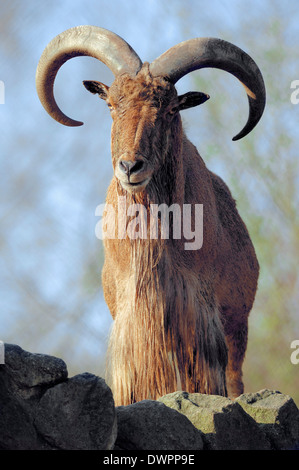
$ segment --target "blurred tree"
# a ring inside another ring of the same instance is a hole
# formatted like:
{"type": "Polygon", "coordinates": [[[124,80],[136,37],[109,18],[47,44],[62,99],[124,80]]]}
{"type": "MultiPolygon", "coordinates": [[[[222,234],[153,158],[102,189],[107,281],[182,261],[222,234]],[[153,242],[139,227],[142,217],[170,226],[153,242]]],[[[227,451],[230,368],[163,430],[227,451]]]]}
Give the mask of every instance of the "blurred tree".
{"type": "MultiPolygon", "coordinates": [[[[209,93],[211,98],[192,120],[190,131],[195,134],[195,125],[203,125],[197,145],[209,167],[224,178],[237,201],[238,208],[250,231],[260,264],[259,289],[249,323],[249,341],[244,370],[245,387],[248,392],[264,388],[273,388],[290,395],[299,403],[299,368],[290,361],[292,340],[299,338],[298,306],[299,302],[299,274],[298,270],[299,248],[299,218],[297,209],[299,196],[298,139],[294,120],[297,110],[290,100],[290,83],[296,76],[294,72],[295,40],[290,34],[292,30],[292,14],[299,17],[293,6],[289,9],[277,2],[265,1],[260,8],[247,11],[245,16],[229,30],[219,27],[218,36],[236,44],[250,54],[261,68],[265,81],[267,93],[267,106],[262,120],[250,135],[236,143],[229,142],[228,138],[241,129],[247,114],[247,98],[242,88],[234,78],[228,78],[224,72],[203,70],[193,75],[193,82],[197,89],[209,93]],[[267,13],[267,25],[262,14],[261,9],[267,13]]],[[[197,23],[195,10],[184,9],[183,30],[197,23]]],[[[241,15],[236,2],[224,2],[227,8],[226,15],[241,15]]],[[[205,21],[213,28],[214,19],[205,17],[205,21]]],[[[188,34],[194,38],[195,27],[188,34]]]]}
{"type": "MultiPolygon", "coordinates": [[[[36,66],[43,48],[56,32],[43,32],[45,7],[32,10],[33,2],[28,2],[20,15],[21,2],[17,0],[1,4],[0,34],[1,78],[5,82],[6,104],[0,108],[1,142],[1,154],[0,219],[1,223],[0,258],[1,340],[15,343],[34,352],[41,352],[61,356],[68,364],[70,374],[87,370],[103,374],[105,362],[105,351],[110,319],[102,297],[101,286],[101,267],[103,263],[103,254],[100,241],[96,239],[94,232],[96,221],[94,212],[97,205],[104,200],[106,187],[111,173],[110,165],[101,165],[100,159],[85,158],[87,144],[90,154],[98,155],[102,141],[106,145],[109,158],[109,129],[107,141],[103,124],[103,133],[95,137],[91,126],[87,126],[76,134],[52,122],[38,101],[35,89],[35,74],[36,66]],[[43,47],[39,46],[39,38],[43,37],[43,47]],[[76,140],[81,131],[84,138],[76,140]]],[[[72,90],[73,96],[66,93],[65,101],[77,94],[77,102],[89,96],[84,91],[80,77],[86,70],[85,59],[62,71],[61,84],[68,83],[67,91],[72,90]],[[71,79],[74,70],[78,70],[78,83],[71,79]],[[81,96],[75,87],[82,89],[81,96]]],[[[59,18],[61,7],[58,3],[49,8],[49,18],[59,18]]],[[[88,71],[98,76],[98,66],[91,58],[88,71]]],[[[104,107],[97,109],[99,121],[104,107]]]]}

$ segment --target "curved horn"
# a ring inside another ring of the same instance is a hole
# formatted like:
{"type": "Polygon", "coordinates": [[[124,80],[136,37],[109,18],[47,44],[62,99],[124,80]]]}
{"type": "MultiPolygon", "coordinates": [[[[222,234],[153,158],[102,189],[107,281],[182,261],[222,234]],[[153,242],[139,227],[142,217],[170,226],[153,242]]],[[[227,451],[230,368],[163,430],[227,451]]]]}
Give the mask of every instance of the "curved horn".
{"type": "Polygon", "coordinates": [[[94,26],[79,26],[67,30],[57,36],[48,44],[43,53],[38,64],[36,75],[36,86],[39,98],[46,111],[57,121],[68,126],[79,126],[84,123],[71,119],[62,112],[55,101],[53,90],[55,78],[60,67],[68,60],[74,57],[81,56],[90,56],[98,59],[110,68],[113,74],[116,76],[125,72],[137,73],[142,65],[141,60],[128,43],[114,33],[106,29],[94,26]]]}
{"type": "Polygon", "coordinates": [[[229,72],[239,79],[245,88],[248,97],[249,105],[249,116],[246,124],[240,133],[233,138],[234,141],[246,136],[256,125],[262,116],[265,107],[266,97],[266,93],[262,75],[257,65],[249,55],[236,46],[226,41],[215,38],[196,38],[185,41],[171,48],[152,62],[150,66],[150,70],[153,76],[167,76],[172,83],[176,83],[182,77],[192,71],[208,67],[217,68],[229,72]]]}

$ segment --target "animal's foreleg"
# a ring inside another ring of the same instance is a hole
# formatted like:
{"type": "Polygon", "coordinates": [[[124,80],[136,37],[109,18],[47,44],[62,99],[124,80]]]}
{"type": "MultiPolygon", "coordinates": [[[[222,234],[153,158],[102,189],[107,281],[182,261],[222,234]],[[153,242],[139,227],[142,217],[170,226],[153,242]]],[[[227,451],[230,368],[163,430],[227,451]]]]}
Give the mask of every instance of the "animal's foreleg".
{"type": "Polygon", "coordinates": [[[233,331],[232,330],[228,331],[228,326],[226,329],[226,340],[228,348],[228,362],[226,374],[227,378],[228,396],[231,398],[235,398],[244,393],[244,387],[242,375],[242,367],[245,355],[247,345],[248,329],[247,319],[243,324],[235,327],[233,331]]]}

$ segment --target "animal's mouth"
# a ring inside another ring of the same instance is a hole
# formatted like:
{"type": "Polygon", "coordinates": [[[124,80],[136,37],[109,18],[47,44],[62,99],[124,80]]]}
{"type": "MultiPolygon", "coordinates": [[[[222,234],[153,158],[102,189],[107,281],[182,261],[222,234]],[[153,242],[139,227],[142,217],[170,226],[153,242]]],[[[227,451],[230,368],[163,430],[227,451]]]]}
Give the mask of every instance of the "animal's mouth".
{"type": "Polygon", "coordinates": [[[150,178],[147,178],[143,180],[138,182],[131,182],[129,181],[125,182],[120,180],[120,182],[123,188],[128,191],[131,192],[138,192],[144,189],[147,185],[150,180],[150,178]]]}

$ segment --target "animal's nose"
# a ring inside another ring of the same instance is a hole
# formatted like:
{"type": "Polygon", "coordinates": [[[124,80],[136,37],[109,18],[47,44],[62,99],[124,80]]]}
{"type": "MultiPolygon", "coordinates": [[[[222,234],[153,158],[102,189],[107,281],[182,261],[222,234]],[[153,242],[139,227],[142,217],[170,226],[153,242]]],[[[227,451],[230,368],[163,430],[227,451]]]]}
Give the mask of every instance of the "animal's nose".
{"type": "Polygon", "coordinates": [[[142,170],[142,169],[144,165],[143,161],[139,160],[133,160],[135,161],[127,160],[120,160],[119,165],[120,170],[126,174],[128,176],[132,175],[133,173],[137,173],[142,170]]]}

